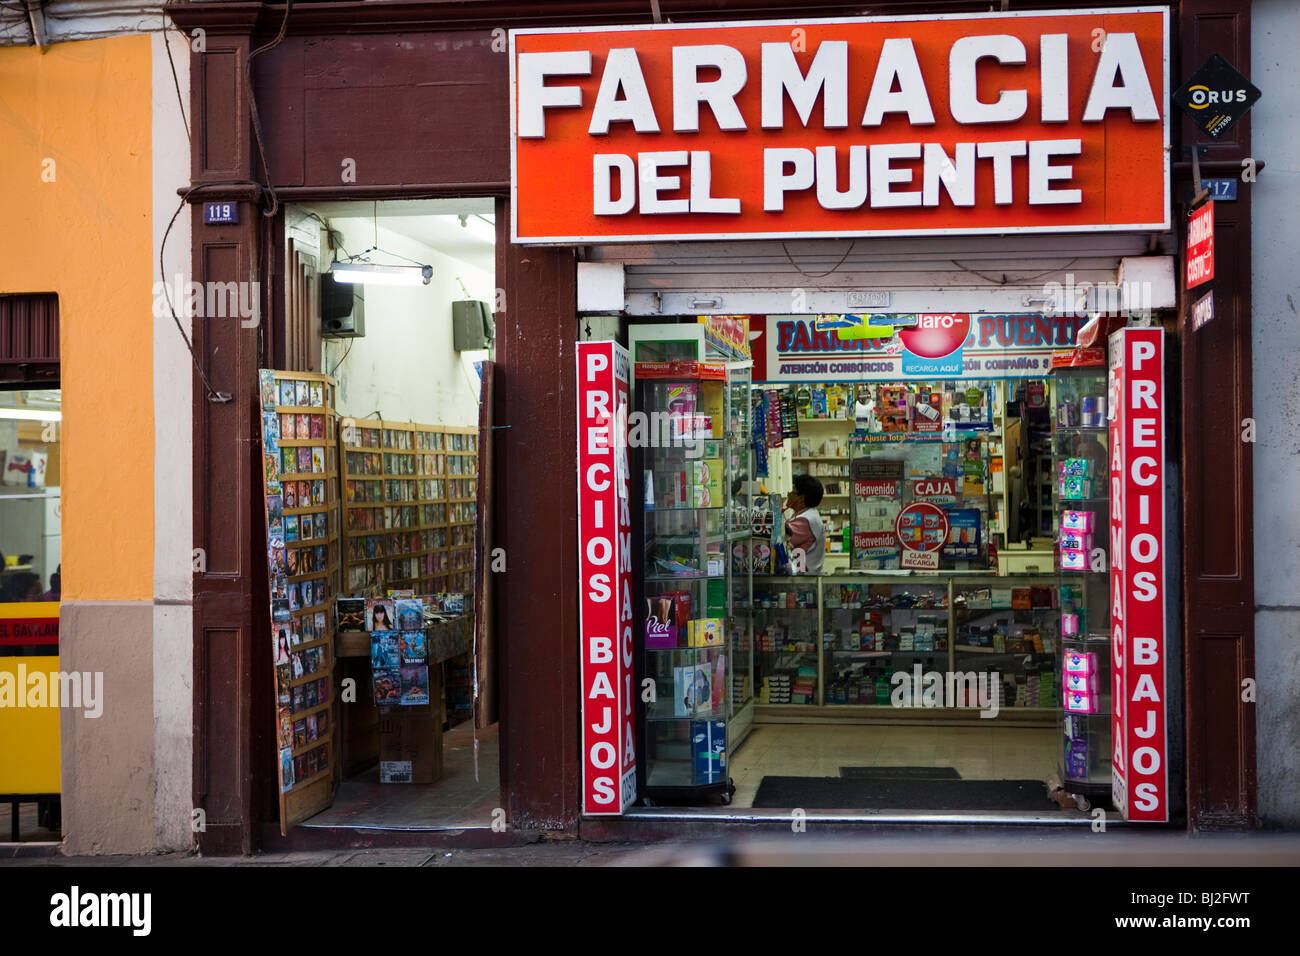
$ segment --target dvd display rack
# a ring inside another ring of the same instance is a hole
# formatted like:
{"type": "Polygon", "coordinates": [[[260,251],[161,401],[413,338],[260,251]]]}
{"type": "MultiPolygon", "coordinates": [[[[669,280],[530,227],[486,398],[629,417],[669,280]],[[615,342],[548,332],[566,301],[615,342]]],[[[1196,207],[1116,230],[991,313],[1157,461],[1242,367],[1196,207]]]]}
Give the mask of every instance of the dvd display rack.
{"type": "Polygon", "coordinates": [[[277,738],[282,832],[328,805],[332,798],[335,773],[332,694],[334,615],[331,608],[338,589],[340,558],[338,519],[337,418],[334,408],[335,381],[325,375],[259,369],[263,456],[264,513],[267,542],[271,648],[276,682],[277,738]]]}
{"type": "Polygon", "coordinates": [[[367,419],[347,420],[340,431],[343,503],[343,591],[354,596],[380,596],[388,589],[409,589],[428,594],[446,591],[472,592],[477,481],[477,429],[367,419]]]}

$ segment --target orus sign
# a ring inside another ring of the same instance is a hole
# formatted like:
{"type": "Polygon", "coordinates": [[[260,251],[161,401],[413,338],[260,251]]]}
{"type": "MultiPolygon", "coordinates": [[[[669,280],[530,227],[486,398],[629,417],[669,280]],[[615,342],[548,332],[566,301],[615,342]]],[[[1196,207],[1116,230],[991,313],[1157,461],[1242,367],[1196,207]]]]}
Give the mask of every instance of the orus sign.
{"type": "Polygon", "coordinates": [[[1126,328],[1110,336],[1110,479],[1112,710],[1112,794],[1116,806],[1127,821],[1166,822],[1169,818],[1167,715],[1165,527],[1164,490],[1165,435],[1164,420],[1164,332],[1158,328],[1126,328]]]}
{"type": "Polygon", "coordinates": [[[633,633],[631,561],[631,529],[627,443],[629,356],[625,349],[612,342],[584,342],[577,345],[578,509],[580,591],[580,672],[582,696],[582,810],[589,815],[621,814],[636,798],[636,769],[633,724],[633,633]]]}
{"type": "Polygon", "coordinates": [[[1078,11],[1022,12],[511,31],[513,238],[516,242],[579,243],[625,240],[1056,232],[1169,228],[1168,164],[1168,10],[1155,7],[1078,11]]]}

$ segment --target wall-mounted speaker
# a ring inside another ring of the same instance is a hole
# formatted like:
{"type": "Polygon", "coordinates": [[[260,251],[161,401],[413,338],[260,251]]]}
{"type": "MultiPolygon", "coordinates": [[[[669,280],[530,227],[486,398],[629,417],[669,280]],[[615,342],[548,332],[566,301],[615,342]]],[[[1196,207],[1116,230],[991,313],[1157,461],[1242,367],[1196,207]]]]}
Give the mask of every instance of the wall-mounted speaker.
{"type": "Polygon", "coordinates": [[[455,350],[460,351],[480,350],[489,348],[494,338],[495,327],[493,315],[486,302],[474,300],[462,300],[452,302],[453,314],[453,337],[455,350]]]}
{"type": "Polygon", "coordinates": [[[320,275],[321,283],[321,333],[324,338],[362,337],[365,335],[365,326],[363,286],[359,284],[339,282],[329,272],[320,275]]]}

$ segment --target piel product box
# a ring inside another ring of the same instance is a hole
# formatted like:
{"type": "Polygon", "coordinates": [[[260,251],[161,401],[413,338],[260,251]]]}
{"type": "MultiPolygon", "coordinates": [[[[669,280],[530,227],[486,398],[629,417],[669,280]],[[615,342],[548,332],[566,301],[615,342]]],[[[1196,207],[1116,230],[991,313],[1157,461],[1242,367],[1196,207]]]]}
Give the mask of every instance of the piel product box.
{"type": "Polygon", "coordinates": [[[727,748],[725,720],[697,720],[691,722],[690,732],[695,784],[717,783],[726,780],[726,760],[727,748]]]}
{"type": "Polygon", "coordinates": [[[647,598],[648,607],[645,634],[645,645],[648,650],[680,647],[688,635],[686,624],[690,619],[692,608],[692,598],[689,591],[673,591],[647,598]]]}

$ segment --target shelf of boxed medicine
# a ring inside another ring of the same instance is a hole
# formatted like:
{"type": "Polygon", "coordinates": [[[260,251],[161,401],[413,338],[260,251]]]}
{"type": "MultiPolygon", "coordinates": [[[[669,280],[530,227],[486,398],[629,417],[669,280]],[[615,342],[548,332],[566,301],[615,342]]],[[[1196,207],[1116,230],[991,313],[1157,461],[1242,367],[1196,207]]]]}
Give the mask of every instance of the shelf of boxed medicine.
{"type": "Polygon", "coordinates": [[[1059,655],[1061,649],[1054,575],[1011,579],[1013,586],[1007,587],[1008,578],[996,579],[997,587],[987,586],[984,580],[954,582],[963,600],[954,601],[954,671],[988,673],[987,695],[997,694],[998,707],[1055,712],[1060,705],[1059,655]]]}

